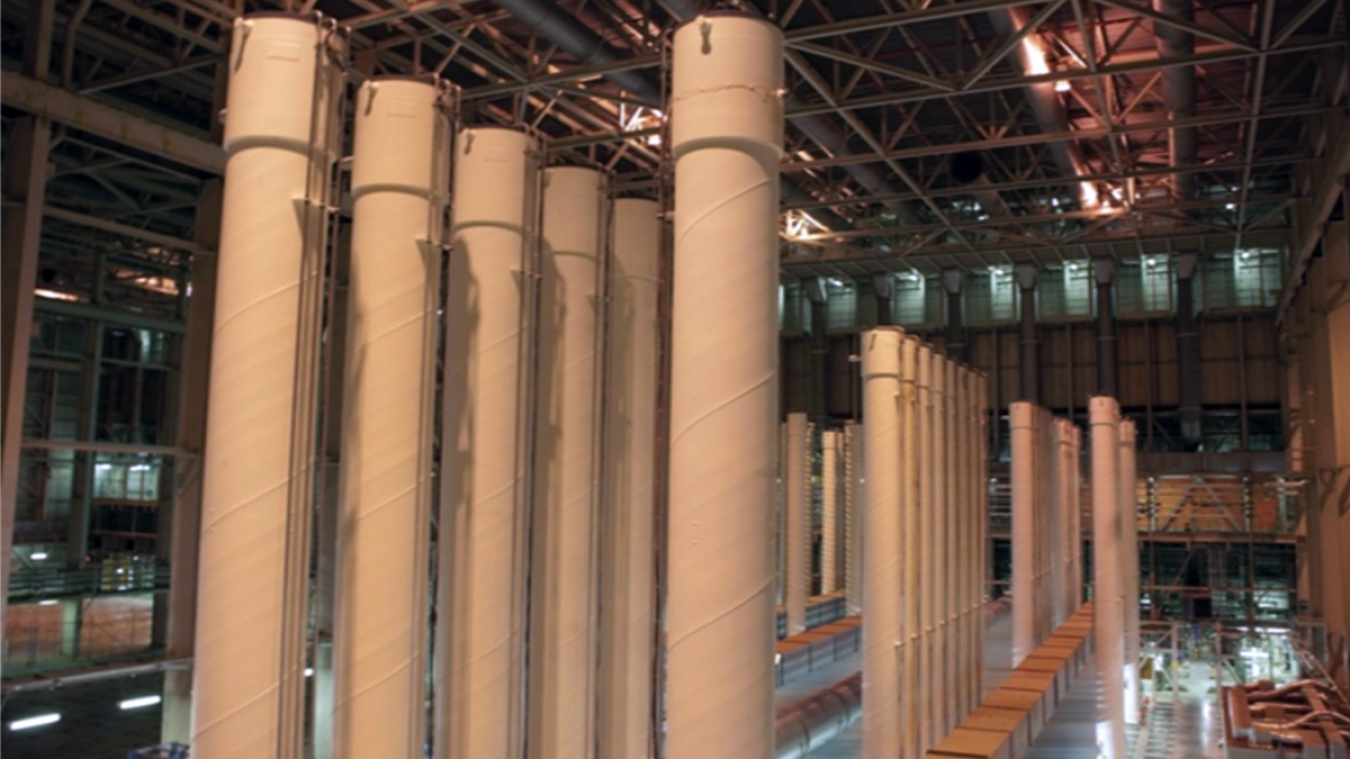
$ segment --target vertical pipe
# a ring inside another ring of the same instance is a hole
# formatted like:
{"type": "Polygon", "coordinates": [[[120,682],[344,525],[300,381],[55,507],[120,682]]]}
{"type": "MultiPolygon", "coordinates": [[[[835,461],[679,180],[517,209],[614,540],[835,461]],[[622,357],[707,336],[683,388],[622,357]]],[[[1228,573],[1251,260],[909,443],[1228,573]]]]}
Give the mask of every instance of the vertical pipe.
{"type": "Polygon", "coordinates": [[[945,305],[946,313],[945,340],[947,353],[957,360],[967,362],[969,354],[967,331],[964,324],[963,315],[962,292],[964,281],[964,271],[960,269],[949,269],[942,272],[942,282],[947,296],[945,305]]]}
{"type": "Polygon", "coordinates": [[[1119,406],[1113,398],[1095,395],[1089,401],[1092,465],[1094,588],[1094,645],[1098,682],[1105,711],[1098,724],[1097,734],[1105,759],[1124,759],[1125,740],[1123,724],[1125,706],[1123,690],[1124,643],[1121,601],[1122,576],[1119,563],[1120,531],[1118,470],[1119,450],[1119,406]]]}
{"type": "Polygon", "coordinates": [[[807,414],[798,412],[788,414],[785,429],[784,461],[782,465],[784,512],[783,550],[785,555],[784,598],[788,637],[806,630],[806,606],[809,593],[809,476],[807,472],[808,430],[807,414]]]}
{"type": "Polygon", "coordinates": [[[876,305],[876,326],[888,326],[894,323],[893,312],[894,284],[893,275],[886,273],[872,275],[872,284],[876,305]]]}
{"type": "Polygon", "coordinates": [[[676,31],[673,44],[672,149],[675,160],[675,281],[672,320],[667,699],[667,756],[671,759],[767,759],[773,751],[774,642],[773,523],[778,356],[776,293],[778,265],[778,167],[782,152],[783,35],[775,24],[736,13],[700,15],[676,31]]]}
{"type": "Polygon", "coordinates": [[[822,493],[821,504],[822,538],[821,543],[821,594],[833,593],[836,589],[838,577],[838,465],[839,433],[832,431],[822,431],[821,436],[822,459],[821,482],[822,493]]]}
{"type": "Polygon", "coordinates": [[[1093,259],[1093,265],[1097,287],[1097,389],[1099,394],[1113,398],[1117,396],[1118,364],[1117,354],[1118,346],[1112,284],[1114,276],[1114,263],[1109,259],[1093,259]]]}
{"type": "Polygon", "coordinates": [[[1119,426],[1119,508],[1121,523],[1120,565],[1122,576],[1125,683],[1125,717],[1127,724],[1138,724],[1142,709],[1142,687],[1139,667],[1140,645],[1140,621],[1139,604],[1140,568],[1138,541],[1136,450],[1137,435],[1135,424],[1125,419],[1119,426]]]}
{"type": "Polygon", "coordinates": [[[1020,401],[1012,403],[1009,409],[1011,442],[1012,546],[1013,643],[1011,665],[1015,667],[1036,647],[1035,571],[1037,459],[1039,452],[1035,444],[1035,419],[1037,409],[1033,403],[1020,401]]]}
{"type": "Polygon", "coordinates": [[[903,602],[901,643],[903,659],[900,674],[901,735],[905,757],[920,757],[922,752],[920,744],[920,704],[922,700],[919,693],[920,643],[922,632],[921,601],[921,584],[926,578],[920,560],[922,544],[919,463],[921,442],[918,438],[919,420],[918,391],[918,358],[920,341],[915,336],[906,336],[901,347],[900,362],[900,480],[901,484],[900,505],[902,516],[901,533],[903,537],[900,591],[903,602]]]}
{"type": "Polygon", "coordinates": [[[921,751],[926,751],[938,742],[933,727],[935,711],[935,678],[937,674],[933,628],[936,606],[936,520],[933,439],[933,411],[934,353],[928,344],[920,344],[916,359],[918,425],[916,438],[919,454],[917,473],[921,539],[920,562],[920,610],[919,683],[917,696],[919,703],[919,742],[921,751]]]}
{"type": "Polygon", "coordinates": [[[803,283],[808,299],[811,317],[811,328],[809,336],[809,392],[807,408],[811,421],[823,424],[828,414],[829,382],[830,378],[828,319],[829,312],[825,278],[816,278],[803,283]]]}
{"type": "Polygon", "coordinates": [[[597,314],[605,184],[601,172],[579,167],[553,167],[544,171],[541,274],[539,303],[534,472],[534,518],[532,531],[530,646],[529,755],[538,758],[583,759],[594,743],[595,591],[597,509],[594,478],[596,430],[597,314]]]}
{"type": "Polygon", "coordinates": [[[1040,346],[1037,329],[1036,288],[1038,276],[1038,268],[1032,264],[1023,264],[1018,266],[1016,271],[1020,289],[1020,319],[1019,330],[1020,348],[1019,361],[1021,398],[1035,402],[1040,402],[1040,346]]]}
{"type": "Polygon", "coordinates": [[[439,297],[449,127],[441,109],[435,82],[377,77],[362,84],[356,99],[352,177],[352,238],[343,423],[334,642],[334,756],[344,759],[376,755],[407,759],[423,756],[425,742],[425,678],[428,614],[432,438],[439,297]]]}
{"type": "Polygon", "coordinates": [[[863,426],[850,422],[845,425],[844,432],[845,467],[844,477],[845,481],[845,608],[848,615],[860,614],[862,607],[862,554],[863,512],[865,485],[862,450],[863,446],[863,426]]]}
{"type": "Polygon", "coordinates": [[[654,615],[654,468],[658,371],[657,286],[661,229],[656,202],[634,199],[614,200],[611,243],[608,332],[605,347],[608,368],[604,395],[605,455],[603,462],[603,522],[600,671],[602,687],[598,721],[599,759],[624,759],[649,755],[652,746],[654,615]]]}
{"type": "Polygon", "coordinates": [[[498,128],[464,129],[456,138],[454,164],[453,255],[448,259],[445,316],[442,455],[435,684],[435,759],[520,756],[519,733],[523,657],[524,551],[526,457],[521,439],[523,386],[528,378],[526,320],[533,262],[537,167],[533,141],[523,132],[498,128]]]}
{"type": "Polygon", "coordinates": [[[263,15],[237,20],[232,42],[224,147],[226,156],[204,473],[192,731],[193,754],[204,758],[297,756],[301,751],[309,556],[317,392],[326,222],[342,76],[334,60],[338,43],[330,28],[296,16],[263,15]]]}
{"type": "Polygon", "coordinates": [[[1181,429],[1183,445],[1187,451],[1198,450],[1201,438],[1201,373],[1199,337],[1199,326],[1195,305],[1195,275],[1198,257],[1197,253],[1182,253],[1177,259],[1176,343],[1178,404],[1181,417],[1181,429]]]}
{"type": "Polygon", "coordinates": [[[905,407],[901,379],[901,346],[906,336],[900,328],[880,328],[864,332],[861,338],[865,436],[865,475],[868,482],[863,558],[865,578],[863,628],[863,755],[870,757],[895,757],[901,753],[899,657],[896,650],[901,646],[901,613],[900,560],[902,555],[901,500],[900,446],[905,407]]]}

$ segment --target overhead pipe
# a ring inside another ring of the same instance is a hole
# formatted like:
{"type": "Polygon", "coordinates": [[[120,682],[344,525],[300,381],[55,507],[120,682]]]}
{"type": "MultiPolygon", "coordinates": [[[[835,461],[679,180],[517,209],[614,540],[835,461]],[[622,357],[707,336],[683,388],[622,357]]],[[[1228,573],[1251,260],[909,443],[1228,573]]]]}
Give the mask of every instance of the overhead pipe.
{"type": "MultiPolygon", "coordinates": [[[[510,12],[537,34],[549,40],[585,64],[602,64],[620,61],[627,56],[611,47],[593,30],[549,0],[493,0],[494,4],[510,12]]],[[[856,154],[847,144],[847,138],[832,121],[821,115],[799,115],[790,117],[791,123],[812,139],[827,153],[838,158],[847,158],[856,154]]],[[[905,189],[887,173],[872,164],[846,164],[841,168],[872,195],[893,195],[905,189]]],[[[640,99],[654,105],[660,103],[660,86],[644,72],[631,70],[604,74],[607,78],[640,99]]],[[[663,6],[681,22],[689,22],[701,13],[711,16],[715,11],[703,11],[691,0],[662,0],[663,6]]],[[[781,202],[786,203],[816,202],[815,197],[785,175],[780,180],[781,202]]],[[[884,204],[906,224],[917,224],[919,220],[912,204],[897,200],[887,200],[884,204]]],[[[811,214],[829,229],[838,230],[851,227],[853,223],[822,207],[811,214]]]]}
{"type": "Polygon", "coordinates": [[[923,506],[920,500],[920,453],[924,442],[920,439],[919,370],[920,340],[909,334],[901,345],[899,398],[901,426],[900,484],[901,532],[903,541],[900,583],[903,605],[901,618],[900,725],[904,756],[920,756],[923,749],[920,742],[920,641],[923,632],[921,587],[929,578],[921,562],[924,539],[922,532],[923,506]]]}
{"type": "Polygon", "coordinates": [[[902,394],[902,368],[901,351],[905,338],[903,329],[888,327],[865,331],[861,337],[863,412],[865,420],[865,476],[868,483],[864,536],[863,686],[864,690],[863,749],[864,756],[897,756],[901,753],[900,690],[900,659],[896,651],[909,643],[901,637],[903,620],[901,603],[907,592],[901,585],[900,559],[904,549],[901,518],[903,484],[898,463],[901,459],[902,432],[906,408],[902,394]]]}
{"type": "Polygon", "coordinates": [[[778,179],[782,148],[783,34],[776,25],[737,13],[707,14],[675,31],[670,118],[675,181],[675,282],[672,308],[667,619],[667,756],[671,759],[763,758],[772,755],[775,629],[773,524],[778,416],[778,179]]]}
{"type": "Polygon", "coordinates": [[[810,426],[805,413],[790,413],[784,426],[783,497],[784,520],[783,547],[785,559],[784,590],[787,636],[796,635],[806,630],[806,609],[810,579],[810,477],[808,459],[810,426]]]}
{"type": "Polygon", "coordinates": [[[535,141],[521,131],[499,128],[468,128],[457,135],[454,162],[453,256],[449,258],[446,293],[442,454],[435,687],[437,701],[434,741],[436,759],[520,756],[525,643],[524,634],[528,509],[526,476],[528,457],[523,434],[529,423],[528,385],[532,346],[528,338],[529,306],[536,268],[538,172],[535,141]]]}
{"type": "Polygon", "coordinates": [[[561,759],[582,759],[593,745],[597,618],[596,578],[598,511],[595,484],[597,445],[598,312],[601,290],[601,257],[605,239],[607,186],[603,173],[587,168],[564,166],[544,170],[540,292],[539,301],[536,409],[533,466],[534,519],[531,531],[531,575],[529,741],[533,756],[561,759]]]}
{"type": "Polygon", "coordinates": [[[985,171],[981,153],[974,151],[953,154],[949,166],[949,170],[955,183],[966,188],[979,205],[979,211],[993,218],[1007,218],[1013,215],[1011,210],[1003,200],[997,189],[993,187],[985,171]]]}
{"type": "MultiPolygon", "coordinates": [[[[622,61],[629,56],[613,48],[600,35],[551,0],[492,0],[495,4],[529,27],[532,32],[553,43],[583,64],[600,65],[622,61]]],[[[661,88],[654,78],[640,70],[627,70],[607,73],[604,77],[654,108],[662,104],[661,88]]],[[[779,175],[781,203],[816,202],[816,197],[787,177],[779,175]]],[[[695,17],[700,10],[690,0],[671,0],[662,4],[680,21],[685,22],[695,17]]],[[[817,209],[811,214],[826,227],[837,230],[852,226],[849,222],[828,209],[817,209]]],[[[846,167],[847,171],[853,172],[872,167],[846,167]]],[[[835,155],[851,155],[845,147],[846,152],[835,155]]],[[[825,122],[821,117],[810,117],[825,122]]]]}
{"type": "Polygon", "coordinates": [[[1143,699],[1140,675],[1140,574],[1138,540],[1136,451],[1137,435],[1135,424],[1129,420],[1121,420],[1119,427],[1119,480],[1120,484],[1119,505],[1121,525],[1121,566],[1122,578],[1125,681],[1125,719],[1127,724],[1138,724],[1141,718],[1143,699]]]}
{"type": "MultiPolygon", "coordinates": [[[[1067,111],[1052,82],[1025,85],[1023,89],[1034,117],[1042,133],[1060,133],[1071,131],[1067,111]]],[[[1067,179],[1074,180],[1080,174],[1086,173],[1087,165],[1077,141],[1065,140],[1050,143],[1046,146],[1059,170],[1067,179]]],[[[1012,39],[1031,22],[1031,11],[1021,6],[992,9],[988,15],[994,30],[1001,39],[1012,39]]],[[[1039,40],[1034,31],[1007,57],[1027,76],[1049,72],[1043,52],[1033,52],[1028,45],[1040,45],[1039,40]]],[[[1081,208],[1089,210],[1096,205],[1095,190],[1086,190],[1080,182],[1078,195],[1081,208]]]]}
{"type": "Polygon", "coordinates": [[[863,679],[861,674],[856,674],[823,689],[779,712],[776,717],[774,759],[802,759],[849,729],[862,716],[863,679]]]}
{"type": "Polygon", "coordinates": [[[839,562],[839,549],[838,468],[840,433],[833,431],[822,431],[821,436],[822,461],[821,466],[821,573],[822,579],[820,591],[822,595],[833,593],[838,588],[839,562]]]}
{"type": "MultiPolygon", "coordinates": [[[[1196,111],[1196,68],[1192,66],[1173,66],[1162,70],[1163,95],[1172,121],[1194,118],[1196,111]]],[[[1185,58],[1195,54],[1194,34],[1170,24],[1153,20],[1154,37],[1159,57],[1166,60],[1185,58]]],[[[1194,165],[1197,161],[1197,145],[1196,126],[1180,126],[1170,129],[1169,140],[1170,159],[1173,167],[1194,165]]],[[[1194,0],[1153,0],[1153,10],[1187,22],[1194,22],[1194,0]]],[[[1174,192],[1177,200],[1183,202],[1191,200],[1195,197],[1195,174],[1187,172],[1173,174],[1174,192]]]]}
{"type": "Polygon", "coordinates": [[[193,754],[207,759],[298,756],[302,750],[310,554],[309,528],[313,498],[327,224],[341,124],[338,113],[345,84],[339,61],[345,44],[334,27],[310,17],[265,13],[237,20],[231,46],[224,144],[226,160],[204,470],[192,733],[193,754]]]}
{"type": "Polygon", "coordinates": [[[1123,675],[1125,651],[1122,599],[1124,582],[1119,561],[1121,546],[1121,524],[1119,504],[1119,406],[1113,398],[1095,395],[1089,402],[1089,421],[1091,432],[1093,526],[1093,576],[1094,650],[1098,680],[1104,711],[1100,717],[1097,734],[1105,759],[1125,759],[1124,721],[1125,705],[1123,675]]]}
{"type": "Polygon", "coordinates": [[[648,754],[653,740],[653,651],[655,644],[654,486],[657,392],[659,376],[658,263],[662,231],[657,202],[626,198],[613,201],[608,315],[605,345],[607,369],[604,398],[603,525],[601,588],[600,704],[598,717],[599,759],[627,759],[648,754]]]}
{"type": "Polygon", "coordinates": [[[334,643],[334,756],[343,759],[376,755],[421,759],[425,742],[425,693],[432,488],[432,433],[442,253],[447,187],[450,130],[436,82],[382,77],[363,82],[356,99],[352,172],[352,242],[342,439],[334,643]]]}

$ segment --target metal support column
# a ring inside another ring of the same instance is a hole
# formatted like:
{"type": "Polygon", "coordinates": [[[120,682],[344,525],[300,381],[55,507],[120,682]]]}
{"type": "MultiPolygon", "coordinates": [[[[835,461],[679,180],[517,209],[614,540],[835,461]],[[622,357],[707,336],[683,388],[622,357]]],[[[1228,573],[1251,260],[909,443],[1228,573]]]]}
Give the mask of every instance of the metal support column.
{"type": "Polygon", "coordinates": [[[942,272],[942,281],[946,295],[946,319],[945,340],[947,353],[958,361],[969,362],[968,334],[964,324],[962,294],[964,282],[964,271],[959,269],[949,269],[942,272]]]}
{"type": "Polygon", "coordinates": [[[0,586],[0,631],[3,631],[16,503],[34,297],[51,128],[48,120],[25,116],[15,121],[8,139],[8,158],[3,165],[3,212],[0,240],[3,255],[0,264],[0,348],[0,379],[3,383],[3,437],[0,443],[2,454],[0,485],[0,586]]]}
{"type": "Polygon", "coordinates": [[[1183,446],[1189,451],[1197,450],[1201,439],[1201,373],[1198,319],[1195,304],[1195,275],[1198,257],[1197,253],[1183,253],[1177,257],[1176,322],[1177,384],[1183,446]]]}
{"type": "Polygon", "coordinates": [[[1109,259],[1094,259],[1092,263],[1097,287],[1097,392],[1103,396],[1116,397],[1118,384],[1118,345],[1113,293],[1114,263],[1109,259]]]}
{"type": "Polygon", "coordinates": [[[1020,264],[1016,269],[1020,292],[1020,354],[1019,358],[1020,380],[1020,398],[1038,404],[1040,397],[1040,347],[1037,323],[1036,288],[1038,277],[1038,268],[1031,264],[1020,264]]]}

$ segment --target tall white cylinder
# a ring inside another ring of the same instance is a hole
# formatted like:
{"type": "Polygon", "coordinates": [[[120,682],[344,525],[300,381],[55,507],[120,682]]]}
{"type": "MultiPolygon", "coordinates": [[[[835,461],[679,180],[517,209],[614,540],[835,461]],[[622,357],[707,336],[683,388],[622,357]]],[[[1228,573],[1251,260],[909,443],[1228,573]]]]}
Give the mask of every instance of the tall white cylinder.
{"type": "Polygon", "coordinates": [[[945,539],[943,544],[944,562],[942,574],[945,579],[946,612],[943,620],[947,653],[947,694],[945,702],[946,718],[944,722],[944,735],[957,727],[959,721],[960,675],[960,663],[958,634],[959,596],[959,550],[958,545],[959,481],[963,474],[958,460],[957,442],[958,364],[948,357],[945,361],[945,444],[942,452],[946,460],[945,477],[946,505],[943,513],[946,524],[945,539]]]}
{"type": "Polygon", "coordinates": [[[840,435],[833,431],[822,431],[821,436],[822,457],[821,462],[821,521],[822,525],[821,550],[821,594],[834,593],[838,584],[838,571],[839,539],[838,523],[839,519],[838,506],[838,467],[840,435]]]}
{"type": "Polygon", "coordinates": [[[1078,500],[1079,462],[1076,428],[1071,421],[1057,418],[1054,429],[1057,488],[1059,500],[1057,506],[1061,513],[1061,584],[1058,589],[1062,614],[1066,618],[1078,609],[1081,598],[1081,574],[1079,565],[1081,546],[1080,517],[1081,505],[1078,500]]]}
{"type": "Polygon", "coordinates": [[[1012,553],[1013,641],[1011,665],[1016,667],[1038,644],[1036,632],[1036,561],[1037,537],[1036,522],[1038,481],[1037,461],[1040,451],[1036,443],[1037,408],[1032,402],[1020,401],[1012,403],[1009,410],[1011,443],[1012,535],[1012,553]]]}
{"type": "Polygon", "coordinates": [[[972,433],[977,441],[973,455],[972,467],[977,476],[976,512],[974,516],[976,550],[976,588],[978,608],[973,645],[975,660],[972,669],[972,689],[977,702],[983,699],[983,682],[986,628],[984,611],[989,579],[988,498],[989,493],[988,462],[989,457],[988,442],[989,411],[990,405],[987,375],[979,374],[976,378],[976,391],[975,404],[972,410],[973,424],[972,433]]]}
{"type": "Polygon", "coordinates": [[[950,518],[950,456],[948,448],[948,399],[949,362],[943,354],[935,351],[932,361],[933,430],[932,443],[934,526],[933,555],[934,612],[931,622],[934,632],[934,697],[934,741],[939,742],[951,729],[950,701],[952,683],[949,640],[950,586],[949,546],[950,518]]]}
{"type": "Polygon", "coordinates": [[[610,298],[605,348],[608,371],[604,396],[605,452],[603,464],[603,565],[601,576],[600,708],[598,717],[599,759],[624,759],[647,756],[652,748],[654,615],[654,557],[653,552],[654,478],[658,369],[658,263],[661,229],[656,202],[621,198],[613,203],[609,290],[610,298]]]}
{"type": "Polygon", "coordinates": [[[1098,739],[1106,759],[1123,759],[1125,750],[1123,677],[1124,645],[1121,599],[1122,578],[1119,560],[1120,535],[1118,462],[1119,452],[1119,406],[1113,398],[1095,395],[1089,402],[1091,437],[1092,471],[1094,585],[1093,599],[1094,627],[1094,645],[1098,683],[1105,709],[1098,726],[1098,739]]]}
{"type": "Polygon", "coordinates": [[[846,423],[844,431],[845,470],[844,474],[845,550],[845,570],[846,614],[851,615],[861,614],[862,605],[862,559],[863,495],[865,488],[862,462],[863,427],[855,423],[846,423]]]}
{"type": "Polygon", "coordinates": [[[904,757],[917,757],[922,755],[919,730],[921,697],[919,692],[920,640],[922,635],[921,600],[920,588],[925,579],[920,559],[922,548],[919,462],[922,442],[918,437],[920,410],[918,395],[918,371],[919,339],[913,336],[906,336],[901,348],[900,365],[901,448],[900,455],[902,562],[900,580],[902,610],[900,706],[901,710],[900,725],[904,757]]]}
{"type": "Polygon", "coordinates": [[[541,276],[539,301],[537,379],[533,494],[535,502],[532,536],[530,646],[529,753],[539,759],[583,759],[594,744],[594,679],[596,655],[596,537],[599,525],[596,488],[597,313],[605,183],[601,172],[579,167],[553,167],[544,172],[541,276]]]}
{"type": "Polygon", "coordinates": [[[940,736],[935,735],[934,723],[935,679],[937,671],[934,658],[935,647],[933,622],[935,618],[937,585],[936,514],[933,438],[934,430],[933,386],[934,378],[934,355],[929,344],[920,344],[916,357],[918,423],[916,441],[919,450],[918,473],[919,486],[918,490],[921,540],[920,561],[920,634],[918,684],[920,750],[925,751],[935,745],[940,736]]]}
{"type": "Polygon", "coordinates": [[[971,542],[970,496],[975,484],[975,473],[968,463],[969,428],[967,423],[969,412],[969,389],[970,371],[966,366],[956,365],[954,420],[955,448],[954,465],[957,471],[956,506],[954,513],[957,529],[956,546],[954,552],[957,563],[955,600],[957,607],[956,625],[958,698],[957,703],[957,722],[961,721],[970,710],[969,672],[972,662],[969,646],[973,623],[973,599],[971,594],[973,557],[971,542]]]}
{"type": "Polygon", "coordinates": [[[900,446],[905,407],[901,381],[901,347],[905,337],[902,329],[882,327],[864,332],[861,337],[865,463],[867,486],[864,538],[863,693],[863,755],[870,757],[897,757],[901,751],[899,648],[902,644],[901,579],[902,534],[900,446]]]}
{"type": "Polygon", "coordinates": [[[334,148],[332,114],[343,85],[332,30],[300,17],[270,14],[238,20],[232,39],[224,144],[226,162],[204,472],[192,730],[193,755],[210,759],[295,756],[301,751],[309,560],[308,517],[311,513],[323,261],[334,148]]]}
{"type": "Polygon", "coordinates": [[[693,19],[674,34],[670,114],[675,173],[675,247],[671,371],[667,705],[667,756],[671,759],[765,759],[773,753],[773,661],[775,638],[773,507],[775,494],[778,369],[778,168],[782,150],[783,36],[776,24],[737,14],[708,14],[693,19]]]}
{"type": "Polygon", "coordinates": [[[810,509],[808,459],[808,423],[806,413],[789,413],[784,428],[783,494],[784,502],[784,528],[783,535],[785,560],[784,585],[784,599],[787,636],[793,636],[806,630],[806,607],[809,594],[809,541],[810,509]]]}
{"type": "Polygon", "coordinates": [[[353,213],[340,493],[334,644],[334,757],[349,759],[376,755],[407,759],[423,757],[425,738],[425,704],[433,410],[445,195],[448,172],[448,124],[439,106],[437,86],[424,80],[381,78],[364,82],[356,99],[352,183],[353,213]]]}
{"type": "Polygon", "coordinates": [[[522,132],[498,128],[464,129],[456,139],[454,174],[453,253],[449,259],[445,316],[444,391],[435,688],[437,704],[435,738],[436,759],[519,756],[524,644],[525,526],[524,479],[528,458],[522,437],[527,350],[524,330],[526,276],[521,272],[531,270],[537,169],[532,141],[522,132]]]}
{"type": "Polygon", "coordinates": [[[1140,583],[1137,505],[1136,427],[1133,421],[1123,420],[1119,427],[1119,463],[1121,535],[1120,564],[1123,574],[1122,593],[1123,601],[1122,606],[1124,637],[1125,693],[1125,718],[1127,724],[1138,724],[1141,718],[1142,704],[1142,686],[1139,667],[1140,641],[1140,612],[1139,605],[1140,583]]]}

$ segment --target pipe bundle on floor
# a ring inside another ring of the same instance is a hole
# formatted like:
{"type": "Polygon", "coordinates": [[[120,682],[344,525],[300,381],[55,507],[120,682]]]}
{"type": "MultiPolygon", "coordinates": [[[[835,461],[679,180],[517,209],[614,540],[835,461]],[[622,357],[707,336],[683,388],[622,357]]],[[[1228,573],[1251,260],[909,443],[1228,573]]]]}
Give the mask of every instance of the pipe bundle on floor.
{"type": "Polygon", "coordinates": [[[1076,537],[1079,489],[1079,459],[1076,444],[1076,428],[1066,420],[1053,418],[1048,410],[1026,401],[1012,403],[1009,411],[1012,445],[1013,667],[1029,654],[1077,608],[1080,593],[1075,583],[1081,541],[1076,537]]]}
{"type": "Polygon", "coordinates": [[[427,650],[432,438],[443,232],[450,129],[437,83],[401,78],[377,78],[365,82],[357,93],[352,177],[353,219],[342,442],[341,499],[337,535],[335,658],[334,756],[348,759],[377,755],[400,759],[421,758],[424,753],[427,650]]]}
{"type": "Polygon", "coordinates": [[[204,471],[192,730],[193,755],[213,759],[298,756],[302,750],[306,639],[308,631],[309,524],[312,517],[326,237],[341,124],[338,114],[345,85],[339,60],[344,45],[333,26],[287,14],[260,14],[237,21],[232,40],[224,145],[226,159],[204,471]]]}
{"type": "Polygon", "coordinates": [[[697,17],[676,31],[673,44],[673,82],[670,109],[672,150],[675,161],[674,276],[672,318],[667,619],[667,756],[671,759],[762,759],[773,754],[773,662],[775,634],[773,508],[775,494],[778,405],[778,179],[782,145],[783,35],[775,24],[743,15],[718,13],[697,17]]]}
{"type": "Polygon", "coordinates": [[[890,326],[862,333],[863,412],[865,421],[864,592],[864,756],[922,756],[972,709],[981,694],[984,562],[983,535],[986,472],[983,428],[987,405],[984,378],[890,326]]]}

